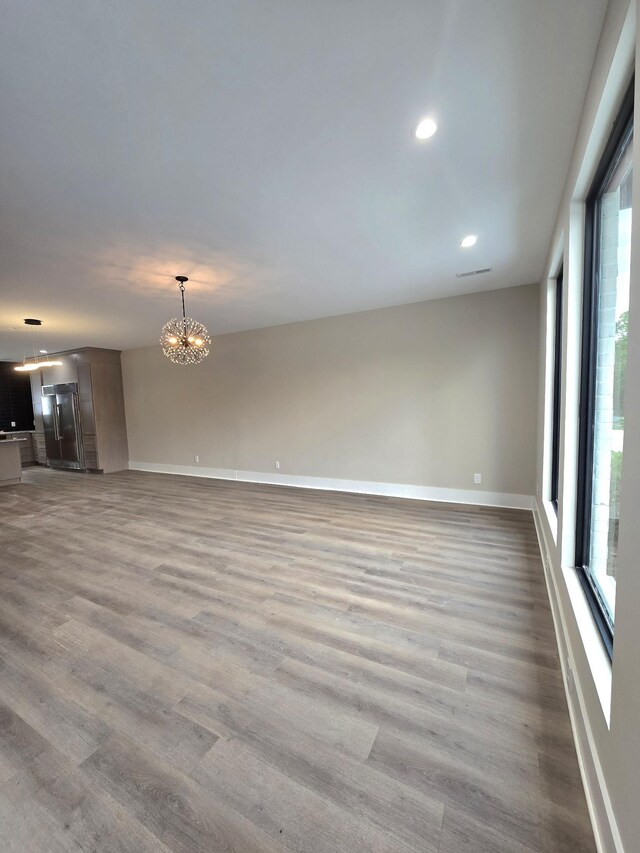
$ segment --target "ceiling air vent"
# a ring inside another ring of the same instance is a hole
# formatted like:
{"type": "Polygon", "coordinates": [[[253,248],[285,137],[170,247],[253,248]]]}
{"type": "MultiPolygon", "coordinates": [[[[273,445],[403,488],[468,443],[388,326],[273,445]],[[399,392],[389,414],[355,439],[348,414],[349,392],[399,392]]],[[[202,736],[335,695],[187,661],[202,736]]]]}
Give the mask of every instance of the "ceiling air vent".
{"type": "Polygon", "coordinates": [[[488,273],[492,271],[492,268],[484,268],[461,273],[457,273],[456,276],[458,278],[463,278],[468,277],[475,276],[488,273]]]}

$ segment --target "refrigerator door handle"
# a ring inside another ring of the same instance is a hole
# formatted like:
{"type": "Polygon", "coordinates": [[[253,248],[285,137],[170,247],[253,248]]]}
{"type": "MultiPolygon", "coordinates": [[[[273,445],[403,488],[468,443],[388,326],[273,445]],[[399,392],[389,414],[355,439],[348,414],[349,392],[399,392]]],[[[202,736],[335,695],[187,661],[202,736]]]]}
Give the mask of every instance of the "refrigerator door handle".
{"type": "Polygon", "coordinates": [[[82,463],[83,468],[85,464],[84,457],[84,447],[83,443],[78,400],[78,396],[74,392],[73,397],[73,418],[76,437],[76,442],[78,457],[82,463]]]}
{"type": "Polygon", "coordinates": [[[52,406],[54,417],[54,424],[55,438],[58,440],[62,439],[62,436],[60,432],[60,415],[59,411],[61,407],[61,404],[57,403],[52,406]]]}

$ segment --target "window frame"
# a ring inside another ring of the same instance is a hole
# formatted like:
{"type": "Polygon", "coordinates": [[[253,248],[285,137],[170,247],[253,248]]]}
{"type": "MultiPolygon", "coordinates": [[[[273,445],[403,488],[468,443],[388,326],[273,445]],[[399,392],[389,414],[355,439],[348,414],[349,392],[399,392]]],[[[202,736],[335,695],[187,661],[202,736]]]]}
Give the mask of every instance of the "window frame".
{"type": "Polygon", "coordinates": [[[588,568],[590,545],[593,466],[596,362],[597,352],[597,319],[599,299],[599,199],[616,168],[629,135],[634,130],[634,79],[632,79],[624,98],[597,169],[586,200],[584,277],[583,293],[582,340],[580,370],[579,441],[575,544],[575,561],[577,573],[608,655],[612,658],[613,650],[614,626],[602,597],[591,577],[588,568]]]}
{"type": "Polygon", "coordinates": [[[558,508],[560,461],[561,410],[563,341],[562,337],[564,274],[564,269],[562,265],[556,277],[555,290],[554,342],[553,365],[552,428],[551,439],[550,495],[550,501],[557,515],[558,508]]]}

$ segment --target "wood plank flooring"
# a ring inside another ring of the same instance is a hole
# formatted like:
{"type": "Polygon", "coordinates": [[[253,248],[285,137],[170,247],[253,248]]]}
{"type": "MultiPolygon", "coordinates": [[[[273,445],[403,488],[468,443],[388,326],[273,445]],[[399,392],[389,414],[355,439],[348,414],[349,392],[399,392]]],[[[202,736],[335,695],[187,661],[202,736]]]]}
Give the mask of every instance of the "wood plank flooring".
{"type": "Polygon", "coordinates": [[[131,472],[100,477],[37,468],[26,470],[23,484],[0,491],[0,850],[27,853],[66,851],[235,851],[482,853],[588,853],[595,850],[570,731],[546,592],[531,513],[445,505],[131,472]]]}

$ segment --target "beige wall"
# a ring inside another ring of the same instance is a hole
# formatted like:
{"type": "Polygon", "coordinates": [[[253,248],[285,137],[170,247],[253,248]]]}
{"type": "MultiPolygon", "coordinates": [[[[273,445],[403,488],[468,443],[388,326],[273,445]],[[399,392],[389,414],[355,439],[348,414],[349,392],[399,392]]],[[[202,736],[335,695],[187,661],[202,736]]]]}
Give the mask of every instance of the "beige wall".
{"type": "Polygon", "coordinates": [[[192,466],[197,453],[200,467],[274,473],[274,460],[280,460],[280,473],[297,475],[527,494],[535,491],[535,449],[539,305],[536,286],[526,286],[219,336],[208,359],[199,366],[175,366],[164,357],[159,346],[122,352],[122,361],[130,457],[131,461],[192,466]],[[473,472],[482,472],[482,486],[473,486],[473,472]]]}

